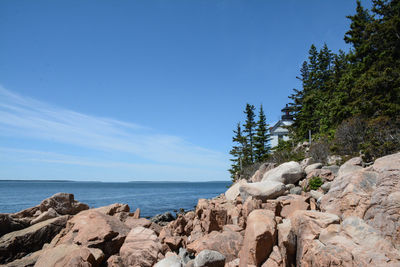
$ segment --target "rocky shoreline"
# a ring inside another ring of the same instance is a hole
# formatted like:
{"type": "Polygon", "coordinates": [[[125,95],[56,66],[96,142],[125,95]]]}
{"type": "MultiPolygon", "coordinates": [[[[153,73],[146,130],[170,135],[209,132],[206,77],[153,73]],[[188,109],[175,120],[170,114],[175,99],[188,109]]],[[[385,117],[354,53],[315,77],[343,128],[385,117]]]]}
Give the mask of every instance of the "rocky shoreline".
{"type": "Polygon", "coordinates": [[[219,266],[223,267],[250,266],[400,266],[400,153],[377,159],[371,166],[366,166],[360,158],[353,158],[340,166],[326,166],[306,160],[300,163],[289,162],[276,166],[272,164],[263,164],[249,181],[241,180],[233,185],[223,194],[213,199],[200,199],[194,211],[178,214],[176,219],[167,215],[151,219],[141,218],[139,208],[132,213],[128,205],[118,203],[103,207],[91,209],[86,205],[75,200],[73,194],[59,193],[42,201],[39,205],[13,214],[0,214],[0,265],[5,266],[109,266],[118,267],[133,266],[182,267],[219,266]],[[315,176],[323,182],[317,190],[308,190],[315,176]]]}

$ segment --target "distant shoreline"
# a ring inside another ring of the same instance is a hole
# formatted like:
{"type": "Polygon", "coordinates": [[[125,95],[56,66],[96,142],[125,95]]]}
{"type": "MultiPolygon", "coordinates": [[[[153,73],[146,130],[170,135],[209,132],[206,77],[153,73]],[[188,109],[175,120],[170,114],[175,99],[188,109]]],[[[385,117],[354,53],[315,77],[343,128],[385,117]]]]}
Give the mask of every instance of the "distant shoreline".
{"type": "Polygon", "coordinates": [[[32,180],[4,179],[0,179],[0,182],[61,182],[82,183],[223,183],[230,182],[229,180],[209,181],[125,181],[127,182],[119,181],[86,181],[66,180],[32,180]]]}

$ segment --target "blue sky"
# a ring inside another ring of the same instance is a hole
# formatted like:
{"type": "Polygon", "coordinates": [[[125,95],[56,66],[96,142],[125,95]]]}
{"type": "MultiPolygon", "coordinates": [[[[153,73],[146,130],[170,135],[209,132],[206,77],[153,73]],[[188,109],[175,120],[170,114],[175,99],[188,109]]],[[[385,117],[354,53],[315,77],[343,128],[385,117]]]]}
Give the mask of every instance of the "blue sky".
{"type": "MultiPolygon", "coordinates": [[[[325,41],[332,51],[349,48],[342,40],[350,22],[344,17],[354,13],[355,1],[346,0],[270,1],[201,0],[141,1],[58,1],[2,0],[0,4],[0,173],[0,179],[58,179],[120,181],[143,180],[180,180],[201,181],[230,179],[228,173],[232,131],[239,120],[243,121],[243,110],[246,103],[263,104],[269,124],[276,122],[293,89],[299,86],[296,76],[311,44],[321,47],[325,41]]],[[[363,1],[364,6],[370,7],[370,1],[363,1]]]]}

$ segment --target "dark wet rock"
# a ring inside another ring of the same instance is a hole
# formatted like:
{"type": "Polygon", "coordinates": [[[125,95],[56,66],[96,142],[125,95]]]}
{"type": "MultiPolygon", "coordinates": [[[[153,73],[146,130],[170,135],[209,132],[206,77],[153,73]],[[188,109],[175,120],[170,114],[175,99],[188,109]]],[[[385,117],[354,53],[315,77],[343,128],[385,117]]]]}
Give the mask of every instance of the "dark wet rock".
{"type": "Polygon", "coordinates": [[[163,226],[176,219],[174,217],[170,212],[164,212],[166,213],[156,215],[150,219],[150,221],[161,225],[163,226]]]}

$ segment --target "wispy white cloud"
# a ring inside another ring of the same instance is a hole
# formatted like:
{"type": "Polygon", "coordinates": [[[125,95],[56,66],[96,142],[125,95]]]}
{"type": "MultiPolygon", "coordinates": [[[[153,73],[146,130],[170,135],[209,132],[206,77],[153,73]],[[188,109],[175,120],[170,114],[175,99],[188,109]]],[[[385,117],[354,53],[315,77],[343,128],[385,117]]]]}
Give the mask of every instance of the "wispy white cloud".
{"type": "MultiPolygon", "coordinates": [[[[0,143],[3,147],[7,145],[4,141],[6,136],[56,142],[92,151],[106,151],[131,155],[151,168],[151,164],[198,169],[210,168],[216,170],[225,170],[227,166],[227,159],[223,153],[200,147],[190,143],[178,136],[159,134],[153,129],[140,125],[108,118],[104,118],[80,113],[47,104],[37,100],[16,94],[0,86],[0,133],[3,137],[0,143]]],[[[58,157],[57,161],[67,164],[82,164],[82,162],[90,162],[95,165],[96,160],[83,160],[78,157],[66,159],[62,157],[58,157]]],[[[136,162],[109,161],[109,165],[115,166],[127,164],[133,168],[136,162]]],[[[49,162],[54,155],[49,155],[49,162]]],[[[28,151],[20,151],[20,153],[25,153],[28,151]]],[[[104,166],[105,162],[99,162],[104,166]]]]}
{"type": "Polygon", "coordinates": [[[41,169],[45,168],[50,165],[65,166],[62,170],[62,176],[55,177],[52,171],[46,173],[34,174],[29,170],[25,170],[16,174],[9,174],[11,177],[2,176],[0,169],[0,179],[9,179],[13,178],[24,179],[62,179],[85,180],[121,181],[144,180],[191,180],[195,181],[216,180],[222,180],[226,175],[226,170],[222,169],[203,168],[201,167],[185,166],[156,163],[136,163],[123,161],[107,160],[59,153],[28,149],[20,149],[4,147],[0,147],[0,162],[9,161],[14,162],[18,162],[23,166],[28,163],[39,164],[41,169]],[[68,166],[78,166],[79,170],[73,170],[68,166]],[[86,175],[81,172],[81,168],[85,168],[86,175]]]}

